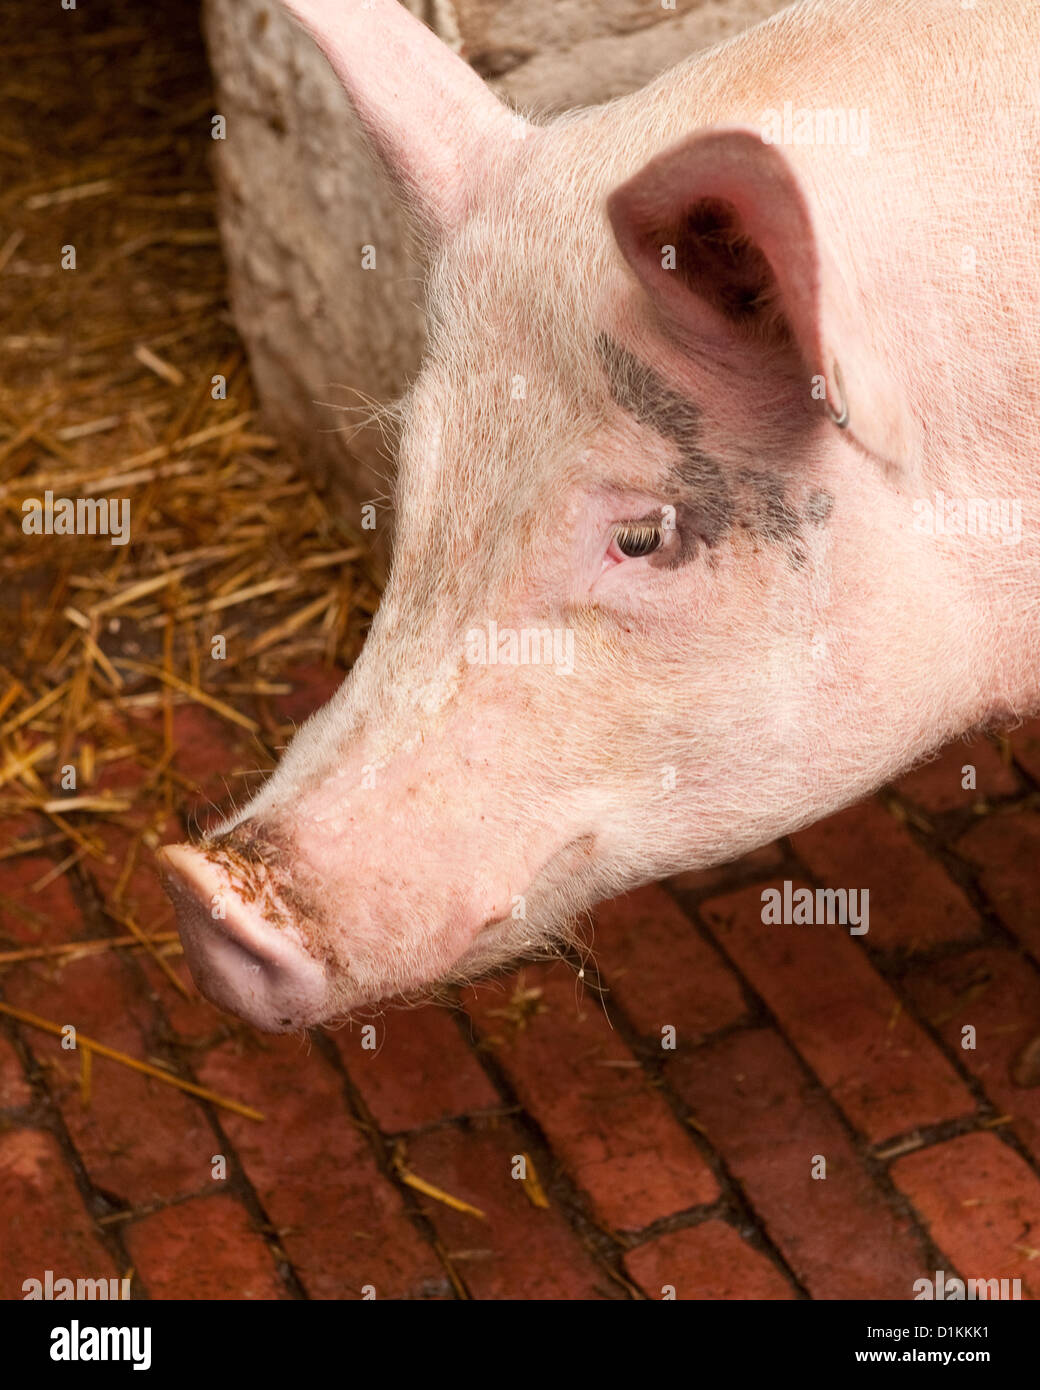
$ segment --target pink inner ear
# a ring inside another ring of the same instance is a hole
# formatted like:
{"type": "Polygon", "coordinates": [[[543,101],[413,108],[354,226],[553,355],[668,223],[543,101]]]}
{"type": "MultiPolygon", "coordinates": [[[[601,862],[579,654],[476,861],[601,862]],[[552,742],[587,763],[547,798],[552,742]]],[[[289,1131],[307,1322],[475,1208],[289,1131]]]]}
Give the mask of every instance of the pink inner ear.
{"type": "Polygon", "coordinates": [[[824,382],[826,398],[812,397],[865,451],[890,465],[914,459],[920,446],[920,431],[890,359],[877,348],[863,314],[860,287],[845,278],[818,235],[811,206],[788,155],[749,128],[703,130],[659,155],[608,197],[608,211],[618,245],[670,331],[690,346],[698,345],[731,360],[762,341],[793,346],[806,372],[806,391],[817,376],[824,382]],[[676,269],[666,269],[661,262],[665,245],[676,246],[676,269]],[[686,237],[686,262],[679,276],[679,243],[686,237]]]}
{"type": "Polygon", "coordinates": [[[775,275],[763,251],[750,236],[735,206],[720,198],[699,199],[687,212],[676,233],[676,273],[687,291],[697,300],[706,302],[734,325],[770,338],[788,333],[775,275]]]}
{"type": "Polygon", "coordinates": [[[823,344],[820,255],[807,202],[786,157],[776,147],[765,144],[756,132],[741,128],[706,131],[660,155],[609,197],[608,210],[618,245],[665,319],[685,338],[706,339],[716,346],[733,343],[735,335],[794,340],[806,367],[828,375],[823,344]],[[676,246],[676,270],[663,267],[664,245],[676,246]]]}

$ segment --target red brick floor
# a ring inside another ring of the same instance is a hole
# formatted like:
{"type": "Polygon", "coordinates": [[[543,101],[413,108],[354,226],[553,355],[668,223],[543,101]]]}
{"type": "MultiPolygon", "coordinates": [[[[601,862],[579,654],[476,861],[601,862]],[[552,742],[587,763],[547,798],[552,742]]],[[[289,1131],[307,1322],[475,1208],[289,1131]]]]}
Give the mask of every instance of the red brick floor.
{"type": "MultiPolygon", "coordinates": [[[[1023,1297],[1040,1296],[1040,892],[1040,723],[1015,731],[1006,750],[982,741],[955,746],[874,799],[725,868],[647,888],[601,908],[584,982],[567,962],[530,968],[462,993],[457,1004],[387,1012],[367,1035],[359,1025],[301,1039],[263,1037],[176,991],[154,961],[130,951],[0,966],[1,998],[262,1111],[262,1122],[227,1111],[97,1057],[85,1096],[78,1054],[42,1030],[0,1016],[0,1297],[17,1298],[27,1278],[132,1276],[134,1294],[160,1298],[909,1298],[922,1275],[1021,1279],[1023,1297]],[[870,932],[855,937],[839,925],[763,925],[762,888],[798,885],[870,889],[870,932]],[[976,766],[978,788],[962,790],[962,768],[976,766]]],[[[149,861],[125,868],[129,833],[98,825],[111,859],[39,887],[61,847],[0,858],[0,951],[116,932],[105,903],[151,930],[169,930],[172,918],[149,861]]],[[[257,754],[205,710],[178,712],[187,817],[238,787],[257,754]]],[[[328,694],[330,677],[309,671],[279,715],[298,719],[328,694]]],[[[36,830],[28,821],[0,826],[0,849],[36,830]]],[[[106,770],[111,783],[132,788],[145,774],[133,766],[106,770]]]]}

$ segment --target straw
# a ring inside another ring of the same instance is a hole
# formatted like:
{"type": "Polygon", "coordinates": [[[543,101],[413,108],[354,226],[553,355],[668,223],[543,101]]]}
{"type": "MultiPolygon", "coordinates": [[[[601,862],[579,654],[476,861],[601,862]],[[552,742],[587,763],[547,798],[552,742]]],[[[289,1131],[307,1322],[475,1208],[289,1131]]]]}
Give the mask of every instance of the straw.
{"type": "MultiPolygon", "coordinates": [[[[145,1075],[250,1119],[263,1122],[264,1117],[260,1112],[239,1102],[221,1096],[217,1093],[188,1081],[149,1063],[143,1062],[87,1036],[76,1029],[76,1045],[78,1050],[91,1051],[145,1075]]],[[[66,1025],[58,1024],[27,1011],[0,1002],[0,1013],[58,1037],[63,1037],[66,1025]]],[[[84,1068],[84,1075],[89,1082],[89,1063],[84,1068]]]]}

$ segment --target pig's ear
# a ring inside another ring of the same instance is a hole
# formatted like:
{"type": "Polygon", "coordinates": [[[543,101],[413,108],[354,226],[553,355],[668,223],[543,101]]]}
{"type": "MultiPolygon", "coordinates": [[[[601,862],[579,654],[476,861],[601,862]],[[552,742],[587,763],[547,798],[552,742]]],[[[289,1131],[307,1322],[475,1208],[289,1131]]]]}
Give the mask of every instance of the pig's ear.
{"type": "Polygon", "coordinates": [[[747,349],[787,349],[798,354],[807,375],[806,389],[822,411],[871,454],[891,464],[905,458],[911,434],[902,391],[860,330],[856,295],[832,262],[815,228],[811,205],[785,152],[748,128],[717,128],[694,136],[658,156],[610,195],[607,209],[618,245],[671,331],[690,344],[702,343],[731,355],[736,343],[747,349]]]}
{"type": "Polygon", "coordinates": [[[465,211],[471,188],[478,186],[482,169],[500,141],[518,138],[530,129],[494,96],[476,72],[396,0],[283,0],[284,6],[311,34],[340,80],[373,147],[413,211],[436,237],[457,223],[465,211]]]}

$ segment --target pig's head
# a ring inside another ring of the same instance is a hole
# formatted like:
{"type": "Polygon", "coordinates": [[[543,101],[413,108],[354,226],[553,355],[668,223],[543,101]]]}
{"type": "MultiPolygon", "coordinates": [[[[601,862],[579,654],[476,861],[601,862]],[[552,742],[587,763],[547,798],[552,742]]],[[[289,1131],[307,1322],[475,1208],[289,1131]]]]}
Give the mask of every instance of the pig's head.
{"type": "Polygon", "coordinates": [[[668,873],[732,857],[862,794],[960,717],[971,674],[949,658],[950,625],[936,615],[953,599],[906,523],[899,468],[913,465],[913,427],[888,370],[875,306],[861,291],[806,171],[746,128],[708,129],[683,137],[661,89],[538,128],[507,112],[466,65],[396,4],[295,0],[290,6],[322,45],[431,249],[428,349],[422,371],[401,406],[395,546],[391,580],[361,659],[335,698],[298,732],[276,772],[251,803],[200,845],[166,850],[166,871],[192,973],[209,998],[267,1030],[290,1030],[546,948],[595,900],[668,873]],[[942,653],[942,672],[925,711],[913,671],[942,653]]]}

